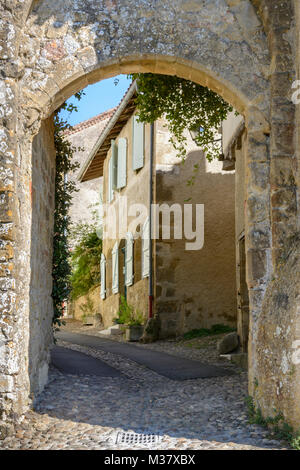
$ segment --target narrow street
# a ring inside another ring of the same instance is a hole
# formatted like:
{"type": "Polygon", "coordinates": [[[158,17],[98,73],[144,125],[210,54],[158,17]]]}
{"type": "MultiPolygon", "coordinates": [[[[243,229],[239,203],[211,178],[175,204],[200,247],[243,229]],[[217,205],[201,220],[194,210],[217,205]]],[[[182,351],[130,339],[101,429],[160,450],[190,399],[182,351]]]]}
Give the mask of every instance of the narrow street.
{"type": "MultiPolygon", "coordinates": [[[[256,425],[248,425],[247,412],[244,400],[247,394],[247,373],[227,362],[220,362],[215,353],[216,338],[203,338],[198,341],[161,341],[148,345],[134,345],[143,353],[149,350],[171,355],[175,358],[187,359],[223,368],[231,374],[217,377],[180,380],[174,380],[158,374],[149,368],[122,355],[91,347],[58,340],[53,362],[57,367],[51,366],[48,385],[38,399],[34,411],[30,411],[14,436],[7,438],[0,443],[1,449],[85,449],[89,450],[142,449],[277,449],[286,448],[285,444],[269,438],[267,431],[256,425]]],[[[96,334],[93,330],[88,330],[86,336],[96,334]]],[[[91,341],[94,345],[95,336],[90,336],[91,341]]],[[[62,330],[73,330],[70,326],[62,330]]]]}

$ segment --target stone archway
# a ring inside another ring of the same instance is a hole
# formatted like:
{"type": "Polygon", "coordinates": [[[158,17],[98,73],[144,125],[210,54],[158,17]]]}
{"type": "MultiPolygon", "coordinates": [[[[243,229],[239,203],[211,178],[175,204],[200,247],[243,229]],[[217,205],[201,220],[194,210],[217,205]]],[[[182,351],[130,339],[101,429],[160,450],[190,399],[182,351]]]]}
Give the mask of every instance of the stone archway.
{"type": "MultiPolygon", "coordinates": [[[[288,238],[296,233],[296,161],[291,143],[294,133],[294,107],[290,100],[290,85],[295,73],[293,63],[293,1],[224,0],[178,1],[110,0],[59,1],[43,0],[25,1],[22,6],[13,0],[8,4],[0,1],[0,9],[9,26],[4,35],[2,58],[4,107],[1,115],[4,126],[0,136],[3,181],[1,186],[3,263],[1,283],[2,324],[1,371],[3,378],[2,422],[14,420],[15,415],[21,415],[28,405],[29,386],[28,363],[30,284],[30,247],[32,219],[31,187],[32,181],[32,142],[43,121],[63,102],[75,92],[89,84],[120,73],[137,72],[151,72],[177,75],[209,87],[221,95],[245,115],[247,132],[247,209],[246,246],[248,270],[247,280],[250,291],[251,332],[250,337],[250,393],[254,394],[265,415],[272,414],[274,408],[283,409],[275,391],[271,402],[264,399],[273,382],[260,381],[264,372],[262,356],[268,348],[275,348],[273,338],[265,335],[265,349],[258,344],[261,330],[260,315],[266,290],[270,291],[272,279],[286,250],[288,238]]],[[[286,372],[273,361],[270,374],[286,385],[285,404],[295,404],[300,391],[295,392],[299,370],[287,381],[286,372]]],[[[295,425],[300,423],[300,411],[293,406],[284,406],[286,419],[295,425]]],[[[293,333],[286,341],[288,372],[291,368],[292,341],[298,339],[294,322],[293,333]]],[[[264,323],[272,323],[271,314],[265,314],[264,323]]],[[[290,327],[295,314],[293,308],[290,314],[290,327]]]]}

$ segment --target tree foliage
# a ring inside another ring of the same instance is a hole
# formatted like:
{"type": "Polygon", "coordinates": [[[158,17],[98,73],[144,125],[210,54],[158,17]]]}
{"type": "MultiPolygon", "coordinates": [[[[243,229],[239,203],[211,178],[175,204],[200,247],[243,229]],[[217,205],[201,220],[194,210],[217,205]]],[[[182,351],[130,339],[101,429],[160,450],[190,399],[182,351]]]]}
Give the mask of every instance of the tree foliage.
{"type": "Polygon", "coordinates": [[[216,141],[216,135],[222,121],[227,118],[227,114],[234,109],[217,94],[207,88],[190,81],[174,76],[170,76],[148,73],[144,74],[140,73],[135,73],[130,76],[137,81],[138,89],[138,95],[136,101],[140,121],[151,123],[162,117],[166,118],[171,136],[170,140],[176,151],[178,156],[184,160],[186,153],[187,138],[185,134],[186,129],[197,132],[194,139],[197,144],[203,149],[209,161],[219,156],[222,150],[220,141],[216,141]]]}
{"type": "MultiPolygon", "coordinates": [[[[52,273],[53,281],[52,296],[53,300],[54,314],[52,323],[59,326],[61,324],[60,320],[64,309],[63,304],[68,298],[71,288],[69,277],[71,273],[70,256],[68,239],[70,231],[70,220],[69,211],[72,199],[72,195],[76,189],[76,183],[67,179],[67,175],[69,175],[78,167],[78,163],[73,161],[74,152],[78,149],[71,145],[64,132],[72,127],[60,117],[59,112],[62,108],[70,112],[77,111],[77,107],[72,104],[65,103],[55,112],[54,119],[54,140],[56,152],[55,198],[54,225],[52,273]]],[[[75,96],[79,101],[84,92],[79,92],[75,96]]]]}
{"type": "Polygon", "coordinates": [[[73,228],[71,234],[71,238],[75,239],[74,249],[72,249],[71,260],[71,273],[70,277],[71,293],[71,299],[75,300],[79,297],[88,294],[90,289],[100,284],[100,261],[102,250],[102,241],[99,237],[95,226],[87,224],[80,223],[73,228]]]}

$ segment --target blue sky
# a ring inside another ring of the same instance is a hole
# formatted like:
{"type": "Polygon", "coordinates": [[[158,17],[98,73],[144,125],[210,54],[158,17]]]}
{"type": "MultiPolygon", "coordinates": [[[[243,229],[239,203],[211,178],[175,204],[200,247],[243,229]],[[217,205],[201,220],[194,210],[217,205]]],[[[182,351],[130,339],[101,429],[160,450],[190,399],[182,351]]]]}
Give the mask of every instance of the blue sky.
{"type": "Polygon", "coordinates": [[[85,95],[79,101],[72,97],[67,102],[71,102],[78,107],[78,112],[74,112],[70,115],[66,111],[62,111],[61,114],[62,118],[68,121],[70,125],[75,125],[107,110],[119,104],[124,94],[132,81],[125,75],[121,75],[104,80],[92,85],[89,85],[85,90],[85,95]],[[118,85],[114,85],[117,78],[118,80],[118,85]]]}

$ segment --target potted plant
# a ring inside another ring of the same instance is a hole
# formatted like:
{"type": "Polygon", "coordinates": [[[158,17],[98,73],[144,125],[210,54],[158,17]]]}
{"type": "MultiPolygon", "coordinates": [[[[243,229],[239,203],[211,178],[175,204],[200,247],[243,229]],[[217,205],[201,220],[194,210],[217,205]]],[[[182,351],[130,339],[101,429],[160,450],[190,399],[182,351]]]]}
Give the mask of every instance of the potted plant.
{"type": "Polygon", "coordinates": [[[118,313],[118,317],[114,319],[114,322],[118,324],[124,325],[125,335],[126,341],[138,341],[141,337],[143,333],[143,325],[144,321],[143,314],[137,310],[138,311],[134,311],[133,307],[128,304],[124,296],[121,296],[120,306],[118,313]]]}
{"type": "Polygon", "coordinates": [[[144,320],[143,315],[140,311],[135,311],[137,312],[133,312],[131,318],[128,323],[126,328],[125,337],[127,341],[138,341],[142,338],[144,328],[143,325],[144,320]]]}

